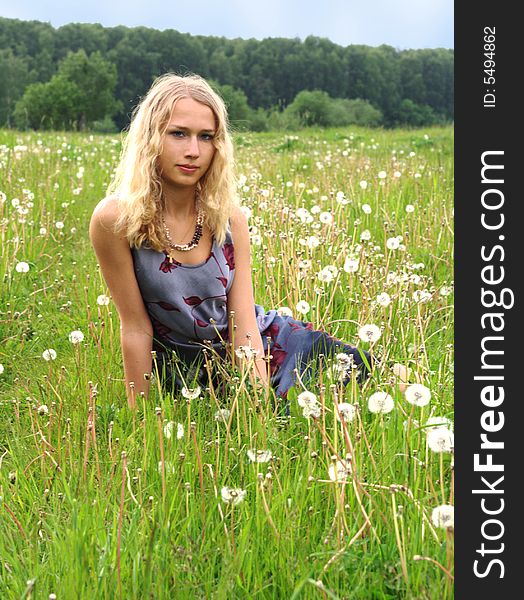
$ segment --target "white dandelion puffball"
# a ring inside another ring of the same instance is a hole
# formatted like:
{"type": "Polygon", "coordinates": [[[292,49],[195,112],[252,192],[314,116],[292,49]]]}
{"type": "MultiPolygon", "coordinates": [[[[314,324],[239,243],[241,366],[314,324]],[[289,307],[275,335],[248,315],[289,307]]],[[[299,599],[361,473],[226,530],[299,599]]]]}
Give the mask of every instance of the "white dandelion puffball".
{"type": "Polygon", "coordinates": [[[381,337],[381,332],[380,328],[376,325],[372,324],[367,324],[359,328],[358,334],[359,338],[363,341],[373,343],[377,341],[381,337]]]}
{"type": "Polygon", "coordinates": [[[375,413],[380,413],[385,414],[391,412],[394,408],[394,401],[392,397],[385,392],[379,392],[381,391],[373,393],[368,400],[368,408],[370,412],[375,413]]]}
{"type": "Polygon", "coordinates": [[[440,505],[433,509],[431,517],[431,521],[435,527],[449,529],[447,528],[454,529],[454,505],[440,505]]]}
{"type": "Polygon", "coordinates": [[[359,265],[359,260],[350,257],[346,257],[343,268],[344,271],[348,273],[352,273],[358,271],[359,265]]]}
{"type": "Polygon", "coordinates": [[[369,241],[371,238],[371,233],[370,231],[366,229],[361,233],[360,238],[361,241],[369,241]]]}
{"type": "Polygon", "coordinates": [[[321,414],[321,407],[319,403],[315,403],[317,404],[312,404],[308,405],[303,408],[302,413],[304,417],[309,419],[311,417],[315,418],[319,418],[321,414]]]}
{"type": "Polygon", "coordinates": [[[102,294],[97,297],[97,304],[101,306],[105,306],[109,305],[110,301],[110,297],[104,294],[102,294]]]}
{"type": "Polygon", "coordinates": [[[220,409],[215,413],[214,417],[215,421],[220,421],[225,422],[227,423],[231,415],[231,411],[228,409],[220,409]]]}
{"type": "Polygon", "coordinates": [[[47,405],[43,404],[44,405],[40,405],[37,410],[38,414],[42,416],[47,416],[49,412],[49,410],[47,405]]]}
{"type": "Polygon", "coordinates": [[[429,430],[426,437],[428,447],[435,453],[452,452],[454,448],[454,435],[451,430],[445,427],[440,427],[429,430]]]}
{"type": "Polygon", "coordinates": [[[43,359],[47,361],[55,360],[57,356],[56,350],[52,349],[46,349],[42,354],[43,359]]]}
{"type": "Polygon", "coordinates": [[[279,314],[281,316],[287,316],[292,317],[293,315],[292,311],[289,307],[285,306],[284,306],[277,309],[277,314],[279,314]]]}
{"type": "Polygon", "coordinates": [[[319,215],[319,221],[324,224],[331,224],[333,221],[333,217],[331,213],[329,212],[321,212],[319,215]]]}
{"type": "Polygon", "coordinates": [[[73,331],[69,334],[69,341],[74,344],[78,344],[82,342],[84,339],[84,335],[81,331],[77,330],[73,331]]]}
{"type": "Polygon", "coordinates": [[[337,270],[335,266],[334,268],[331,266],[327,266],[322,269],[317,275],[318,279],[321,281],[328,283],[332,282],[336,276],[336,272],[337,270]]]}
{"type": "Polygon", "coordinates": [[[0,375],[4,372],[4,368],[3,364],[0,363],[0,375]]]}
{"type": "Polygon", "coordinates": [[[370,205],[366,203],[367,204],[363,204],[361,208],[364,213],[367,214],[371,214],[372,210],[371,206],[370,205]]]}
{"type": "Polygon", "coordinates": [[[302,301],[299,301],[295,307],[295,308],[300,314],[304,314],[304,315],[308,313],[310,309],[310,306],[308,302],[304,300],[300,300],[302,301]]]}
{"type": "Polygon", "coordinates": [[[167,439],[172,437],[175,424],[173,421],[166,422],[163,428],[164,435],[167,439]]]}
{"type": "Polygon", "coordinates": [[[384,171],[380,171],[378,174],[378,178],[383,179],[385,179],[387,177],[387,173],[384,171]]]}
{"type": "Polygon", "coordinates": [[[361,189],[365,190],[367,187],[368,186],[367,181],[363,180],[359,182],[359,185],[361,189]]]}
{"type": "Polygon", "coordinates": [[[244,499],[246,495],[246,491],[239,488],[231,488],[224,486],[221,490],[221,496],[224,503],[228,504],[237,505],[241,503],[244,499]]]}
{"type": "Polygon", "coordinates": [[[201,391],[200,385],[195,388],[188,388],[185,386],[181,388],[181,393],[184,398],[191,400],[196,398],[200,395],[201,391]]]}
{"type": "Polygon", "coordinates": [[[27,273],[29,270],[29,264],[26,262],[18,262],[15,267],[15,270],[19,273],[27,273]]]}
{"type": "Polygon", "coordinates": [[[386,242],[387,249],[394,250],[398,249],[400,245],[400,240],[396,237],[390,237],[386,242]]]}
{"type": "Polygon", "coordinates": [[[164,434],[166,438],[171,438],[173,435],[175,426],[176,424],[177,430],[176,435],[177,439],[181,439],[184,435],[184,426],[180,423],[176,423],[172,421],[168,421],[164,426],[164,434]]]}
{"type": "Polygon", "coordinates": [[[382,293],[378,295],[376,300],[378,305],[385,308],[386,307],[391,303],[391,299],[390,295],[385,292],[382,292],[382,293]]]}
{"type": "Polygon", "coordinates": [[[58,221],[55,223],[55,227],[60,230],[64,228],[64,223],[60,221],[58,221]]]}
{"type": "Polygon", "coordinates": [[[421,407],[425,406],[430,403],[431,395],[431,391],[424,385],[415,383],[411,385],[406,389],[405,393],[405,397],[408,402],[416,406],[421,407]]]}
{"type": "Polygon", "coordinates": [[[405,209],[407,213],[413,213],[415,209],[415,207],[411,204],[407,204],[409,205],[406,205],[405,209]]]}
{"type": "Polygon", "coordinates": [[[329,478],[335,482],[346,482],[351,475],[351,462],[346,460],[337,460],[336,463],[331,464],[328,469],[329,478]]]}
{"type": "Polygon", "coordinates": [[[249,460],[254,463],[265,463],[271,461],[273,456],[270,450],[264,450],[248,449],[247,453],[249,460]]]}
{"type": "Polygon", "coordinates": [[[429,430],[439,428],[446,428],[452,431],[453,429],[453,422],[446,417],[440,416],[433,416],[428,418],[424,426],[429,430]]]}
{"type": "Polygon", "coordinates": [[[351,422],[353,420],[356,413],[356,409],[354,405],[347,403],[340,403],[335,406],[335,412],[336,416],[339,421],[343,421],[347,423],[351,422]]]}
{"type": "Polygon", "coordinates": [[[318,237],[316,236],[309,236],[306,240],[306,246],[311,249],[317,248],[320,244],[321,243],[318,237]]]}
{"type": "Polygon", "coordinates": [[[334,370],[338,373],[344,375],[349,374],[354,364],[354,356],[343,353],[336,353],[334,363],[334,370]]]}
{"type": "Polygon", "coordinates": [[[318,403],[316,395],[314,393],[307,391],[303,391],[298,395],[297,400],[299,406],[303,407],[314,404],[318,403]]]}
{"type": "Polygon", "coordinates": [[[255,349],[250,346],[244,345],[240,345],[235,351],[236,356],[241,359],[249,361],[256,358],[259,353],[259,351],[255,349]]]}
{"type": "Polygon", "coordinates": [[[415,290],[413,293],[413,300],[417,303],[426,303],[430,301],[432,297],[432,295],[429,291],[424,289],[425,290],[415,290]]]}

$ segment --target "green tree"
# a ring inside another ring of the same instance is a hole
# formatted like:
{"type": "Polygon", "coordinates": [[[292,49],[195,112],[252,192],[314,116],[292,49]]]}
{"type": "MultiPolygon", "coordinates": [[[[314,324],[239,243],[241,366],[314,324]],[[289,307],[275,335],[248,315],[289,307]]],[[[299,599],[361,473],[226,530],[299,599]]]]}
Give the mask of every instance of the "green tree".
{"type": "Polygon", "coordinates": [[[331,119],[331,99],[325,91],[317,90],[312,91],[304,90],[299,92],[291,104],[286,108],[285,112],[292,116],[298,117],[301,126],[329,126],[331,119]]]}
{"type": "Polygon", "coordinates": [[[11,114],[14,109],[16,101],[22,96],[26,85],[30,82],[30,77],[26,58],[19,57],[14,55],[11,49],[0,50],[0,126],[11,126],[11,114]]]}
{"type": "Polygon", "coordinates": [[[223,99],[227,109],[230,122],[234,129],[244,129],[248,128],[253,115],[253,111],[248,104],[246,95],[240,90],[236,89],[229,85],[221,85],[214,81],[210,81],[212,87],[223,99]]]}
{"type": "Polygon", "coordinates": [[[32,84],[27,87],[22,98],[17,102],[13,116],[18,127],[36,129],[73,129],[78,120],[78,105],[81,101],[82,93],[76,84],[68,80],[61,75],[55,75],[49,82],[32,84]]]}
{"type": "Polygon", "coordinates": [[[93,53],[89,58],[82,49],[76,53],[70,53],[60,65],[58,73],[46,83],[39,83],[28,86],[23,96],[16,105],[14,116],[18,126],[34,128],[84,129],[94,122],[112,114],[118,106],[113,96],[116,79],[116,68],[103,59],[99,53],[93,53]]]}
{"type": "Polygon", "coordinates": [[[88,56],[83,49],[75,53],[69,53],[59,66],[58,75],[68,81],[76,85],[81,95],[77,110],[76,125],[78,129],[84,129],[96,120],[102,119],[107,115],[112,115],[119,106],[113,95],[117,79],[116,66],[103,59],[99,52],[95,52],[88,56]]]}

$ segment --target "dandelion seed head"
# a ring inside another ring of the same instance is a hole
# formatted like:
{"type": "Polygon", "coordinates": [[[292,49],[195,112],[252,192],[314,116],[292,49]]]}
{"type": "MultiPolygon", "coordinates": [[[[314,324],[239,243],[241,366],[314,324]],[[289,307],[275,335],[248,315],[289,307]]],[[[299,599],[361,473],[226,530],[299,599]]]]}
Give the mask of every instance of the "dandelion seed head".
{"type": "Polygon", "coordinates": [[[382,307],[386,307],[390,305],[391,301],[391,298],[389,294],[385,292],[382,292],[382,293],[378,295],[376,300],[378,305],[382,307]]]}
{"type": "Polygon", "coordinates": [[[397,237],[391,237],[386,241],[386,245],[389,250],[396,250],[400,247],[400,243],[397,237]]]}
{"type": "Polygon", "coordinates": [[[446,417],[442,416],[433,416],[428,418],[425,424],[427,431],[431,429],[442,428],[446,428],[452,430],[453,428],[453,424],[451,420],[446,417]]]}
{"type": "Polygon", "coordinates": [[[56,350],[52,349],[46,349],[42,354],[43,359],[47,361],[55,360],[57,356],[56,350]]]}
{"type": "Polygon", "coordinates": [[[454,435],[451,430],[445,427],[439,427],[430,429],[427,433],[427,438],[426,438],[428,447],[435,453],[445,453],[454,451],[454,435]]]}
{"type": "Polygon", "coordinates": [[[201,390],[200,386],[196,386],[195,388],[188,388],[184,385],[181,390],[181,393],[183,397],[189,400],[192,400],[196,398],[200,395],[201,391],[201,390]]]}
{"type": "Polygon", "coordinates": [[[74,344],[78,344],[82,342],[84,339],[84,335],[81,331],[77,330],[73,331],[69,334],[69,341],[74,344]]]}
{"type": "Polygon", "coordinates": [[[377,341],[381,336],[381,330],[377,325],[373,324],[367,324],[359,328],[358,335],[362,341],[367,342],[373,343],[377,341]]]}
{"type": "Polygon", "coordinates": [[[301,314],[307,314],[310,310],[310,306],[308,302],[304,300],[301,300],[296,304],[295,309],[301,314]]]}
{"type": "Polygon", "coordinates": [[[392,397],[385,392],[379,391],[374,393],[369,397],[368,402],[368,408],[370,412],[375,413],[380,413],[385,414],[391,412],[394,408],[394,401],[392,397]]]}
{"type": "Polygon", "coordinates": [[[30,267],[28,263],[26,262],[21,261],[16,264],[15,269],[18,273],[26,273],[29,271],[30,267]]]}
{"type": "Polygon", "coordinates": [[[411,385],[406,389],[405,393],[405,397],[408,402],[416,406],[421,407],[425,406],[430,403],[431,395],[431,391],[427,387],[422,384],[415,383],[411,385]]]}
{"type": "Polygon", "coordinates": [[[109,305],[110,301],[110,297],[104,294],[102,294],[97,297],[97,304],[102,306],[106,306],[109,305]]]}
{"type": "Polygon", "coordinates": [[[271,461],[273,456],[270,450],[264,450],[248,449],[247,452],[248,457],[251,462],[258,463],[265,463],[271,461]]]}
{"type": "Polygon", "coordinates": [[[354,418],[356,413],[356,408],[354,405],[347,403],[339,403],[336,407],[335,412],[336,416],[339,421],[343,421],[347,423],[351,422],[354,418]]]}
{"type": "Polygon", "coordinates": [[[223,408],[216,411],[214,417],[215,421],[220,421],[225,422],[227,423],[230,417],[231,413],[232,412],[228,409],[223,408]]]}
{"type": "Polygon", "coordinates": [[[336,460],[336,462],[331,464],[328,469],[328,472],[330,480],[336,482],[346,482],[351,475],[351,462],[346,460],[336,460]]]}
{"type": "Polygon", "coordinates": [[[227,486],[223,486],[221,490],[221,497],[224,503],[228,504],[237,505],[241,503],[244,499],[246,495],[246,490],[238,488],[231,488],[227,486]]]}
{"type": "Polygon", "coordinates": [[[454,505],[441,505],[434,508],[432,512],[431,518],[432,524],[436,527],[447,529],[454,529],[454,505]]]}

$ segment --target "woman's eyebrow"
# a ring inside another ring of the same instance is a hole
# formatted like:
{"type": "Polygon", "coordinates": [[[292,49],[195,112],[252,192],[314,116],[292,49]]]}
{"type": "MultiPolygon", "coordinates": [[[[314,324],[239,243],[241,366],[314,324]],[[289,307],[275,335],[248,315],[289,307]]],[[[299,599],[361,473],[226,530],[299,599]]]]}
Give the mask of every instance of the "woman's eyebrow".
{"type": "MultiPolygon", "coordinates": [[[[180,125],[175,124],[172,124],[168,125],[168,128],[174,129],[178,129],[186,131],[188,131],[190,128],[180,125]]],[[[201,132],[206,133],[215,133],[215,129],[203,129],[199,131],[201,132]]]]}

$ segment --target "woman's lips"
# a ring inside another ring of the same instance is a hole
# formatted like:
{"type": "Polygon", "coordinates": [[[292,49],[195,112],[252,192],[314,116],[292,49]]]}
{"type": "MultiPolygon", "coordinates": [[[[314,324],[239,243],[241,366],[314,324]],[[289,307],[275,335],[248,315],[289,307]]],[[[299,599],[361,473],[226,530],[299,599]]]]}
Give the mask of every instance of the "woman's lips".
{"type": "Polygon", "coordinates": [[[198,168],[197,166],[181,165],[177,165],[180,170],[185,173],[194,173],[198,168]]]}

